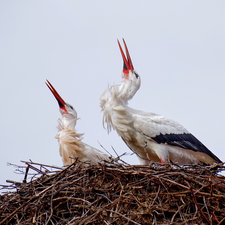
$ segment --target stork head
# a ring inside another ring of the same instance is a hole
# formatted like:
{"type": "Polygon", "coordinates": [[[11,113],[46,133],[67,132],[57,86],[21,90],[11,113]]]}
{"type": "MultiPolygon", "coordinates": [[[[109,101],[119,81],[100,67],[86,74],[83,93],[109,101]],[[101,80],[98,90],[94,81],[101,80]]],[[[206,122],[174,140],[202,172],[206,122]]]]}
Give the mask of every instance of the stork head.
{"type": "Polygon", "coordinates": [[[140,87],[141,82],[140,77],[136,71],[134,69],[129,52],[126,44],[124,40],[123,38],[123,40],[126,53],[126,57],[123,51],[119,41],[118,42],[121,53],[123,60],[124,64],[123,65],[122,80],[120,88],[120,97],[124,99],[126,101],[130,100],[135,94],[140,87]]]}
{"type": "Polygon", "coordinates": [[[75,109],[70,104],[66,103],[65,102],[58,93],[52,85],[48,80],[46,80],[46,84],[52,93],[55,97],[57,101],[59,106],[59,110],[62,116],[62,122],[64,126],[66,126],[71,125],[69,126],[74,127],[76,124],[77,117],[77,113],[75,109]]]}

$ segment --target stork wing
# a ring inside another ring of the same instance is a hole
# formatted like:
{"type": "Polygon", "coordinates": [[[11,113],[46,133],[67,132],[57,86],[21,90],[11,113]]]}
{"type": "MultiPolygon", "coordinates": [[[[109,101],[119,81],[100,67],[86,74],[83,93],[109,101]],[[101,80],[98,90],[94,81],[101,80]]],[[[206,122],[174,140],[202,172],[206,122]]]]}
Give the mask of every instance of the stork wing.
{"type": "Polygon", "coordinates": [[[135,130],[136,130],[147,138],[151,139],[155,141],[159,144],[166,144],[180,147],[180,148],[192,150],[196,152],[203,152],[211,157],[219,163],[222,161],[218,158],[205,146],[194,136],[190,133],[181,125],[175,121],[169,119],[165,117],[156,114],[146,113],[139,111],[135,116],[134,125],[135,130]]]}

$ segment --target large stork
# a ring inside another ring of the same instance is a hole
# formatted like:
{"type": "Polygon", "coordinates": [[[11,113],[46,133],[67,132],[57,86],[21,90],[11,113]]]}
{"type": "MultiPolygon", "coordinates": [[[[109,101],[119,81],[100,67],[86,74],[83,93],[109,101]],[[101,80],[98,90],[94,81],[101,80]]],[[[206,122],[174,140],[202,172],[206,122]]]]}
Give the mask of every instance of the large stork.
{"type": "Polygon", "coordinates": [[[137,155],[141,163],[142,164],[147,165],[153,162],[158,162],[165,163],[171,161],[180,165],[193,164],[209,165],[215,163],[221,163],[221,160],[216,156],[194,136],[190,132],[177,122],[157,114],[134,109],[128,106],[128,101],[131,100],[140,87],[141,80],[139,75],[134,69],[128,49],[124,40],[123,39],[126,53],[126,57],[118,40],[118,42],[124,63],[121,84],[117,86],[115,85],[107,88],[100,97],[100,105],[103,112],[103,127],[105,123],[109,133],[112,128],[116,130],[118,134],[132,151],[137,155]]]}

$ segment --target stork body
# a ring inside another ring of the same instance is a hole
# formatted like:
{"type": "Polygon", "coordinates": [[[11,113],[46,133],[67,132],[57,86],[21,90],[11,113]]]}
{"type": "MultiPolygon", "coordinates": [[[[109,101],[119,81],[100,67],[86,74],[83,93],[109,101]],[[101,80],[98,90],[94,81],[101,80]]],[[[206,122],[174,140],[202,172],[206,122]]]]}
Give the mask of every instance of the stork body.
{"type": "Polygon", "coordinates": [[[128,102],[135,94],[140,87],[141,82],[140,77],[134,69],[132,63],[127,47],[125,42],[124,42],[127,58],[125,56],[118,40],[118,42],[124,62],[124,66],[122,76],[122,83],[118,86],[112,86],[106,89],[100,98],[101,103],[100,103],[103,113],[103,127],[105,123],[109,133],[112,128],[116,130],[118,134],[132,151],[137,155],[141,163],[142,164],[147,165],[153,162],[159,162],[163,163],[171,161],[180,165],[193,164],[212,164],[215,162],[219,163],[222,161],[218,158],[185,128],[177,122],[160,115],[154,113],[144,112],[139,110],[133,109],[128,106],[128,102]]]}
{"type": "Polygon", "coordinates": [[[76,132],[75,126],[78,119],[76,110],[69,104],[64,102],[64,101],[57,92],[48,80],[46,83],[58,102],[60,108],[59,109],[63,119],[58,119],[58,133],[55,137],[58,139],[60,156],[62,157],[63,164],[64,166],[72,164],[77,158],[81,161],[90,164],[97,164],[105,160],[108,161],[110,156],[93,147],[89,145],[82,142],[82,138],[83,134],[80,134],[76,132]]]}

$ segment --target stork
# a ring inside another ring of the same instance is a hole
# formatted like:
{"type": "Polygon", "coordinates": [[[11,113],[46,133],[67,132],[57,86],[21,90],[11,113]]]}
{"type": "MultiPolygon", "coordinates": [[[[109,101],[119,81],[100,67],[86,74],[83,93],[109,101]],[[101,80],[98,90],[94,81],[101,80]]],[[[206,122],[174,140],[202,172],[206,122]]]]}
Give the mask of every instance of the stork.
{"type": "Polygon", "coordinates": [[[63,164],[64,166],[72,164],[77,158],[81,161],[90,164],[97,164],[103,161],[109,161],[109,156],[97,149],[89,145],[82,142],[82,138],[83,134],[80,134],[76,132],[75,126],[78,119],[76,110],[69,104],[64,101],[49,81],[47,80],[46,84],[52,93],[55,97],[57,101],[59,106],[59,110],[62,116],[62,120],[58,118],[58,133],[55,137],[58,139],[60,156],[62,157],[63,164]]]}
{"type": "Polygon", "coordinates": [[[103,93],[100,98],[100,106],[103,112],[103,127],[106,127],[108,134],[113,129],[117,131],[118,134],[132,151],[136,154],[139,159],[141,164],[148,165],[154,162],[159,162],[164,163],[173,162],[182,165],[192,164],[209,165],[213,164],[214,162],[221,163],[221,160],[216,156],[185,128],[177,122],[157,114],[134,109],[128,106],[128,101],[131,100],[140,87],[141,81],[139,74],[134,69],[128,49],[124,40],[123,39],[126,53],[126,57],[119,42],[118,43],[124,64],[123,68],[121,84],[108,87],[103,93]]]}

